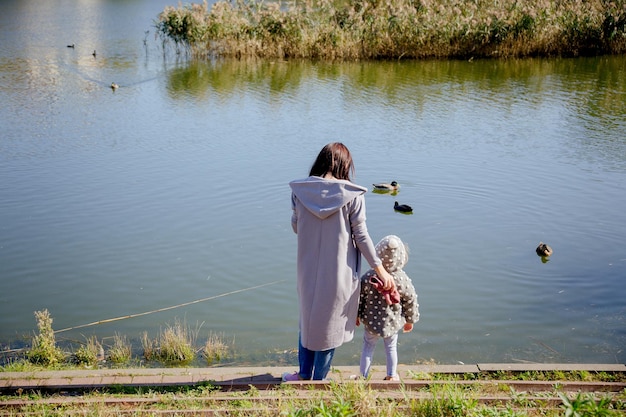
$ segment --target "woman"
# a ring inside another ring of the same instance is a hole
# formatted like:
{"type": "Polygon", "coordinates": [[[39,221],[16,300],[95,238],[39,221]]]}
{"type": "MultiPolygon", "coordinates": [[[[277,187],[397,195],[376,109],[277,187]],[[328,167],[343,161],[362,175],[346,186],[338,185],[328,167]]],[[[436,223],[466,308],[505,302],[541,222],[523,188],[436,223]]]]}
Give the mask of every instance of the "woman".
{"type": "Polygon", "coordinates": [[[386,289],[392,289],[395,281],[383,267],[367,230],[364,195],[368,189],[352,183],[350,176],[355,173],[352,158],[346,146],[341,143],[329,143],[322,149],[312,167],[308,178],[290,182],[292,193],[292,227],[298,238],[297,261],[297,288],[300,307],[299,372],[283,375],[283,381],[310,380],[324,380],[329,372],[335,348],[353,339],[359,303],[361,253],[382,280],[386,289]]]}

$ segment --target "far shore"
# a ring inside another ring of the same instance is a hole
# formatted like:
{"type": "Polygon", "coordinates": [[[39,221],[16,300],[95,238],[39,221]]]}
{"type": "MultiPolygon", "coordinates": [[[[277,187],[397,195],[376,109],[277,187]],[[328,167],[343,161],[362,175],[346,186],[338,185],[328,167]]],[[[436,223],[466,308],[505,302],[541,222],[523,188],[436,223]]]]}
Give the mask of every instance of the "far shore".
{"type": "Polygon", "coordinates": [[[199,58],[226,57],[247,58],[344,60],[427,59],[455,59],[545,57],[549,56],[570,57],[621,54],[626,53],[626,0],[570,2],[523,1],[505,0],[496,2],[484,0],[387,0],[301,0],[293,2],[265,2],[257,0],[222,1],[210,5],[206,2],[167,7],[159,16],[155,26],[165,45],[172,42],[179,53],[182,49],[199,58]]]}

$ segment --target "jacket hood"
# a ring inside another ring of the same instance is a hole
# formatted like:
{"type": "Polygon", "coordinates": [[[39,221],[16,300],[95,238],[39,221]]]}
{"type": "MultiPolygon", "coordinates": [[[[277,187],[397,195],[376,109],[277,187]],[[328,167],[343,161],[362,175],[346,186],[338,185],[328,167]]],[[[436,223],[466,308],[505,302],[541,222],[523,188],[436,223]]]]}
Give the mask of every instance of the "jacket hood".
{"type": "Polygon", "coordinates": [[[401,271],[403,267],[408,261],[408,250],[399,237],[392,235],[388,235],[382,239],[376,246],[376,250],[377,254],[382,261],[382,265],[388,272],[392,273],[396,271],[401,271]]]}
{"type": "Polygon", "coordinates": [[[357,197],[367,192],[367,189],[346,180],[327,179],[315,176],[311,176],[301,180],[295,180],[289,183],[293,193],[302,204],[313,214],[321,219],[325,219],[339,210],[349,202],[353,200],[357,197]]]}

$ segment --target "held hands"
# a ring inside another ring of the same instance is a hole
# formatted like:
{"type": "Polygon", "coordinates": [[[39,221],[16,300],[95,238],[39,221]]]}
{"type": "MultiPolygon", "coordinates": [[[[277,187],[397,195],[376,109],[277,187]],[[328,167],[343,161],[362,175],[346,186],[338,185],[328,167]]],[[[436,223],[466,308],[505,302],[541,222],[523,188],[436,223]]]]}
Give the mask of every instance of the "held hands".
{"type": "Polygon", "coordinates": [[[383,289],[386,290],[390,290],[394,288],[395,287],[395,283],[393,277],[386,271],[382,265],[380,265],[375,268],[374,269],[377,275],[384,283],[383,289]]]}
{"type": "Polygon", "coordinates": [[[369,277],[369,282],[378,292],[378,293],[382,295],[388,305],[399,303],[401,299],[400,295],[395,286],[394,286],[389,290],[384,290],[384,282],[375,274],[369,277]]]}

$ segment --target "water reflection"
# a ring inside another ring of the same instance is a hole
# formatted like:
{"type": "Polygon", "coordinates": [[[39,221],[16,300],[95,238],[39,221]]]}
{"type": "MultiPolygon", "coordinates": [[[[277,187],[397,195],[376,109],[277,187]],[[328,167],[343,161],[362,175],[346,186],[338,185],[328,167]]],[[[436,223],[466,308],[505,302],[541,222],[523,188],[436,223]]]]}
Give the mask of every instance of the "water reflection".
{"type": "MultiPolygon", "coordinates": [[[[307,95],[307,89],[317,84],[332,84],[340,93],[345,105],[359,109],[367,114],[364,103],[379,101],[384,105],[384,110],[411,114],[417,117],[425,117],[433,103],[444,100],[446,108],[452,108],[457,104],[475,106],[496,106],[504,117],[521,117],[507,114],[520,113],[529,109],[544,109],[565,122],[569,126],[555,126],[563,129],[563,136],[578,141],[573,146],[585,154],[591,153],[623,168],[626,156],[626,141],[624,137],[626,106],[623,88],[626,83],[623,56],[573,59],[537,59],[494,61],[432,61],[361,63],[318,63],[248,60],[218,60],[207,62],[194,62],[177,67],[168,73],[168,94],[175,100],[193,99],[200,102],[216,97],[224,99],[249,91],[260,97],[267,95],[270,102],[279,105],[289,101],[290,97],[307,95]]],[[[526,123],[533,124],[533,119],[529,118],[526,123]]]]}
{"type": "Polygon", "coordinates": [[[190,96],[201,100],[214,95],[227,97],[246,89],[252,89],[258,91],[266,91],[271,95],[283,96],[299,89],[304,81],[314,77],[314,67],[302,63],[272,62],[257,60],[218,60],[207,62],[193,62],[171,71],[168,77],[168,91],[173,98],[186,98],[190,96]]]}
{"type": "Polygon", "coordinates": [[[468,94],[494,94],[498,97],[508,98],[505,102],[514,103],[515,99],[540,98],[551,98],[556,86],[563,93],[577,97],[577,103],[593,115],[604,114],[622,116],[626,105],[622,97],[626,74],[623,65],[623,57],[602,57],[571,60],[544,59],[509,60],[505,61],[425,61],[366,63],[317,63],[313,65],[302,62],[283,61],[235,60],[195,61],[175,69],[169,73],[169,90],[174,94],[183,92],[198,97],[205,97],[207,90],[224,94],[246,88],[258,89],[263,84],[271,94],[288,94],[313,81],[324,82],[332,81],[341,82],[348,100],[360,101],[363,93],[374,93],[383,97],[388,104],[402,107],[408,101],[422,103],[428,96],[413,94],[416,87],[425,88],[438,85],[457,90],[457,99],[467,99],[468,94]]]}

